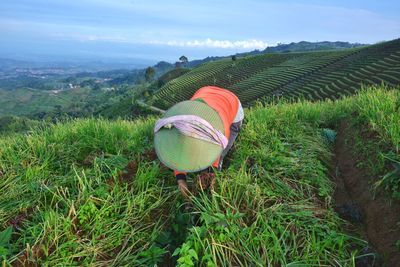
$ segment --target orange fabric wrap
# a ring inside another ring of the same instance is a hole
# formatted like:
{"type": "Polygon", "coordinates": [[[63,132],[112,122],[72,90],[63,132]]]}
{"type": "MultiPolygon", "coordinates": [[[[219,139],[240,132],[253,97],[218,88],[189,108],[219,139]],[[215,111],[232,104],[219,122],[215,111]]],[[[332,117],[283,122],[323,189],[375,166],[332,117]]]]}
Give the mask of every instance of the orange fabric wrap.
{"type": "Polygon", "coordinates": [[[199,89],[193,96],[190,100],[194,100],[200,98],[205,102],[219,114],[223,122],[225,131],[225,135],[229,140],[230,132],[230,127],[234,120],[238,111],[239,105],[239,101],[236,95],[228,90],[214,86],[207,86],[199,89]]]}
{"type": "MultiPolygon", "coordinates": [[[[219,115],[223,123],[225,132],[224,134],[229,140],[230,134],[230,127],[234,120],[237,114],[239,107],[239,100],[236,95],[229,91],[229,90],[214,86],[207,86],[199,89],[193,96],[190,100],[194,100],[200,98],[208,105],[216,111],[219,115]]],[[[217,168],[219,163],[219,159],[218,159],[211,165],[217,168]]],[[[183,172],[174,171],[175,176],[180,173],[187,174],[183,172]]]]}

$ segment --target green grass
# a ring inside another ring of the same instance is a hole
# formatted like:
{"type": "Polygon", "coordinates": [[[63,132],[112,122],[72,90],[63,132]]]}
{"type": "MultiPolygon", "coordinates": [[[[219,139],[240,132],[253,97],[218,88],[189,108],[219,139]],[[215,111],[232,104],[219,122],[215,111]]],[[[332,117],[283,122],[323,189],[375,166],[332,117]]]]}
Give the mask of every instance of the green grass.
{"type": "Polygon", "coordinates": [[[150,136],[153,120],[132,123],[120,121],[110,122],[99,120],[81,120],[36,131],[28,136],[16,136],[3,139],[0,144],[1,194],[0,222],[3,226],[18,214],[29,218],[14,231],[10,259],[15,262],[21,254],[27,254],[37,264],[50,266],[61,265],[68,266],[93,262],[103,262],[106,266],[109,261],[116,265],[141,262],[146,263],[141,254],[148,250],[162,229],[177,195],[174,189],[164,184],[162,173],[158,164],[150,162],[139,162],[139,169],[134,181],[130,181],[129,185],[118,180],[118,171],[124,168],[129,159],[134,159],[150,145],[153,140],[142,136],[150,136]],[[161,210],[165,210],[165,215],[159,214],[161,210]]]}
{"type": "Polygon", "coordinates": [[[370,131],[375,132],[379,136],[369,141],[359,140],[358,151],[368,159],[367,167],[373,174],[378,175],[387,172],[383,177],[374,184],[377,189],[383,188],[389,192],[395,199],[400,199],[400,90],[395,90],[382,94],[378,94],[370,90],[359,96],[357,105],[360,117],[357,122],[369,125],[370,131]]]}
{"type": "Polygon", "coordinates": [[[378,94],[370,90],[366,93],[359,96],[358,101],[359,111],[362,118],[368,121],[374,131],[375,130],[386,142],[391,143],[398,154],[400,151],[400,94],[399,90],[394,90],[383,95],[382,94],[378,94]]]}
{"type": "Polygon", "coordinates": [[[81,119],[42,128],[25,135],[21,134],[0,138],[0,251],[4,267],[20,261],[27,261],[43,266],[149,266],[176,263],[181,266],[269,266],[354,266],[357,258],[363,257],[362,249],[368,245],[356,236],[351,236],[345,232],[347,223],[341,220],[333,210],[332,197],[334,185],[329,178],[328,169],[331,162],[331,144],[324,139],[323,128],[334,128],[341,119],[354,119],[354,114],[358,114],[357,119],[369,125],[398,156],[398,124],[389,124],[398,121],[398,116],[392,116],[393,110],[392,102],[399,103],[400,97],[398,89],[369,88],[357,96],[334,101],[259,104],[246,111],[245,123],[229,159],[230,165],[217,175],[217,184],[213,194],[200,192],[192,198],[194,209],[189,213],[182,211],[180,198],[171,172],[150,156],[153,141],[152,130],[156,117],[132,122],[120,120],[81,119]],[[129,162],[134,171],[129,179],[120,174],[129,162]]]}

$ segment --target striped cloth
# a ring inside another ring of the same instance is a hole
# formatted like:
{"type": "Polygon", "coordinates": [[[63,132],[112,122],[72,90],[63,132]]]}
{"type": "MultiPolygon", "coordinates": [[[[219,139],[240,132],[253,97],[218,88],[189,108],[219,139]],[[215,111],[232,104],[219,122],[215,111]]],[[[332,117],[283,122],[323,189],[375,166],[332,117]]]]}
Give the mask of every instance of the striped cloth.
{"type": "Polygon", "coordinates": [[[218,129],[214,128],[211,124],[202,118],[198,116],[192,115],[177,115],[172,117],[163,118],[157,121],[154,129],[154,133],[157,133],[161,128],[165,128],[170,129],[174,127],[182,134],[188,136],[209,142],[221,146],[224,150],[228,144],[228,140],[225,135],[221,133],[218,129]]]}

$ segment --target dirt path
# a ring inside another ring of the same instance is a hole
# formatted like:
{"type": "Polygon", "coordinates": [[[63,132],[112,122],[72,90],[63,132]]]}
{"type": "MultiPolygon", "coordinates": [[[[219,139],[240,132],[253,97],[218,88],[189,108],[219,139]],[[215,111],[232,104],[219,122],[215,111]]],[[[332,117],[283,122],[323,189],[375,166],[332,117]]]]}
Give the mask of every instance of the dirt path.
{"type": "MultiPolygon", "coordinates": [[[[357,168],[357,159],[354,155],[353,149],[355,140],[351,135],[351,130],[349,126],[346,122],[342,122],[339,128],[335,147],[336,169],[336,174],[334,178],[337,185],[334,196],[336,209],[343,218],[352,222],[360,225],[364,233],[365,237],[382,258],[388,267],[400,266],[400,252],[395,244],[400,238],[400,203],[392,201],[385,195],[379,194],[374,197],[371,191],[371,183],[377,180],[364,170],[357,168]]],[[[376,264],[373,266],[380,266],[380,264],[376,264]]]]}

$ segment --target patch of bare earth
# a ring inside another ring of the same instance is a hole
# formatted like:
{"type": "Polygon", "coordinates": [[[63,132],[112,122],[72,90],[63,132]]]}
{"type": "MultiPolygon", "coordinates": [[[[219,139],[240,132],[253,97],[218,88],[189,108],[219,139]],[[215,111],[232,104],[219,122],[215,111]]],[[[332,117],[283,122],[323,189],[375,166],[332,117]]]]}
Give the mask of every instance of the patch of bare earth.
{"type": "Polygon", "coordinates": [[[379,178],[370,174],[367,170],[357,167],[358,158],[363,160],[361,155],[356,157],[354,152],[355,142],[351,127],[346,122],[342,122],[339,128],[335,145],[335,160],[336,170],[333,178],[337,186],[334,194],[335,206],[336,210],[341,217],[351,222],[361,233],[362,237],[366,239],[379,254],[381,260],[374,260],[362,261],[356,266],[400,266],[400,252],[395,244],[400,238],[400,203],[390,199],[388,195],[382,194],[374,195],[371,189],[371,184],[379,178]]]}

